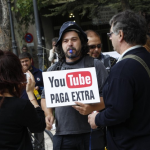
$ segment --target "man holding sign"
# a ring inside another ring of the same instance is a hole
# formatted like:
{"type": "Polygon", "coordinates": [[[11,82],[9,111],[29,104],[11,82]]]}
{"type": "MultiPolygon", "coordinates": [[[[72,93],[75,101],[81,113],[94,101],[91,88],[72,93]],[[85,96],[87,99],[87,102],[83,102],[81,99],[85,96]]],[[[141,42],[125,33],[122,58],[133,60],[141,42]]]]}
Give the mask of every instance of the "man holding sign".
{"type": "MultiPolygon", "coordinates": [[[[88,114],[95,110],[101,110],[105,107],[102,96],[102,86],[107,76],[107,72],[104,66],[98,59],[94,59],[88,56],[87,57],[88,49],[87,42],[88,40],[86,35],[80,27],[74,22],[69,21],[64,23],[60,29],[59,36],[58,40],[56,44],[59,61],[57,64],[55,64],[48,69],[48,71],[78,69],[80,68],[95,67],[96,71],[98,86],[100,96],[100,102],[96,104],[84,104],[84,107],[86,107],[86,113],[88,114]],[[89,110],[87,113],[87,109],[89,110]]],[[[88,120],[87,115],[82,115],[83,111],[78,110],[78,111],[71,106],[55,107],[56,130],[56,134],[53,139],[53,149],[56,150],[62,149],[75,150],[88,150],[89,148],[90,135],[91,129],[89,123],[88,125],[88,120]]],[[[45,92],[43,91],[41,104],[46,116],[47,129],[51,129],[54,121],[53,110],[52,108],[47,108],[45,98],[45,92]]],[[[52,78],[48,78],[51,84],[55,79],[55,86],[59,85],[58,84],[58,78],[56,81],[56,75],[52,78]]],[[[83,74],[79,74],[78,78],[83,79],[83,75],[88,85],[90,78],[86,78],[83,74]]],[[[70,84],[74,84],[74,75],[69,75],[70,84]]],[[[62,77],[62,71],[59,71],[59,76],[62,77]]],[[[63,78],[61,83],[60,80],[60,84],[64,85],[63,78]]]]}

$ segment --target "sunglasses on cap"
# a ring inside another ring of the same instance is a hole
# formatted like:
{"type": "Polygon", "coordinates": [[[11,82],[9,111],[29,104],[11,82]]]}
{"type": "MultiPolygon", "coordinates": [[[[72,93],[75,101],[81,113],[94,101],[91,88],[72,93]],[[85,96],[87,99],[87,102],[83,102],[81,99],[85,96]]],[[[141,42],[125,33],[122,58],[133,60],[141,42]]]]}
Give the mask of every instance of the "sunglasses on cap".
{"type": "Polygon", "coordinates": [[[102,44],[99,44],[95,45],[91,45],[87,46],[89,47],[89,49],[101,48],[102,46],[102,44]]]}

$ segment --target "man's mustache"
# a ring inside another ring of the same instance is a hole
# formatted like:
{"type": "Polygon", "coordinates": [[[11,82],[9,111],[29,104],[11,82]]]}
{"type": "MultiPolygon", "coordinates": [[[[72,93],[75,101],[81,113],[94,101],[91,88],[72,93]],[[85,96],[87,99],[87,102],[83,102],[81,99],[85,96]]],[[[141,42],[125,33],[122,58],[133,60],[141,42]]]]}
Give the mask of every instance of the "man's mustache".
{"type": "Polygon", "coordinates": [[[27,65],[22,65],[25,66],[29,66],[27,65]]]}
{"type": "Polygon", "coordinates": [[[67,51],[71,50],[75,50],[77,49],[73,47],[69,47],[67,50],[67,51]]]}
{"type": "Polygon", "coordinates": [[[91,53],[94,54],[99,54],[99,52],[93,52],[95,53],[91,53]]]}

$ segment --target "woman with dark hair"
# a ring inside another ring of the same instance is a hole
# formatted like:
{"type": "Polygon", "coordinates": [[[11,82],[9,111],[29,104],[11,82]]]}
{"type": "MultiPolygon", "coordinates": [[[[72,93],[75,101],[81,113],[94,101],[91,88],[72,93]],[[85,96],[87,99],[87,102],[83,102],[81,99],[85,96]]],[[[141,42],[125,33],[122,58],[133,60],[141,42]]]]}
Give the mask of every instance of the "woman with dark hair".
{"type": "Polygon", "coordinates": [[[45,127],[46,127],[45,122],[44,112],[42,111],[35,98],[33,92],[34,86],[35,88],[35,83],[34,78],[30,72],[28,72],[30,76],[27,83],[26,88],[27,93],[30,100],[22,99],[19,98],[21,93],[21,91],[26,80],[26,79],[22,70],[22,67],[19,58],[11,52],[7,51],[4,51],[0,50],[0,150],[33,150],[28,132],[28,128],[31,132],[37,133],[35,132],[40,132],[44,131],[45,127]]]}

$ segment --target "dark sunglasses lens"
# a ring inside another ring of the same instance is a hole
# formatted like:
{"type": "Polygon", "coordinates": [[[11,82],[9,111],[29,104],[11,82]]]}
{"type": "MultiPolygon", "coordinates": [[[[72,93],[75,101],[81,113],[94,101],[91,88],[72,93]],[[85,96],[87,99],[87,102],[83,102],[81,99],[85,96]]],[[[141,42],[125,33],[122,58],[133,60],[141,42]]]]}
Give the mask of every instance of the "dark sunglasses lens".
{"type": "Polygon", "coordinates": [[[97,44],[99,45],[92,45],[88,47],[91,49],[95,49],[97,46],[97,48],[101,48],[101,44],[97,44]]]}
{"type": "Polygon", "coordinates": [[[88,47],[91,49],[95,49],[96,47],[96,45],[92,45],[88,47]]]}
{"type": "Polygon", "coordinates": [[[101,44],[99,44],[98,43],[97,48],[101,48],[101,44]]]}

